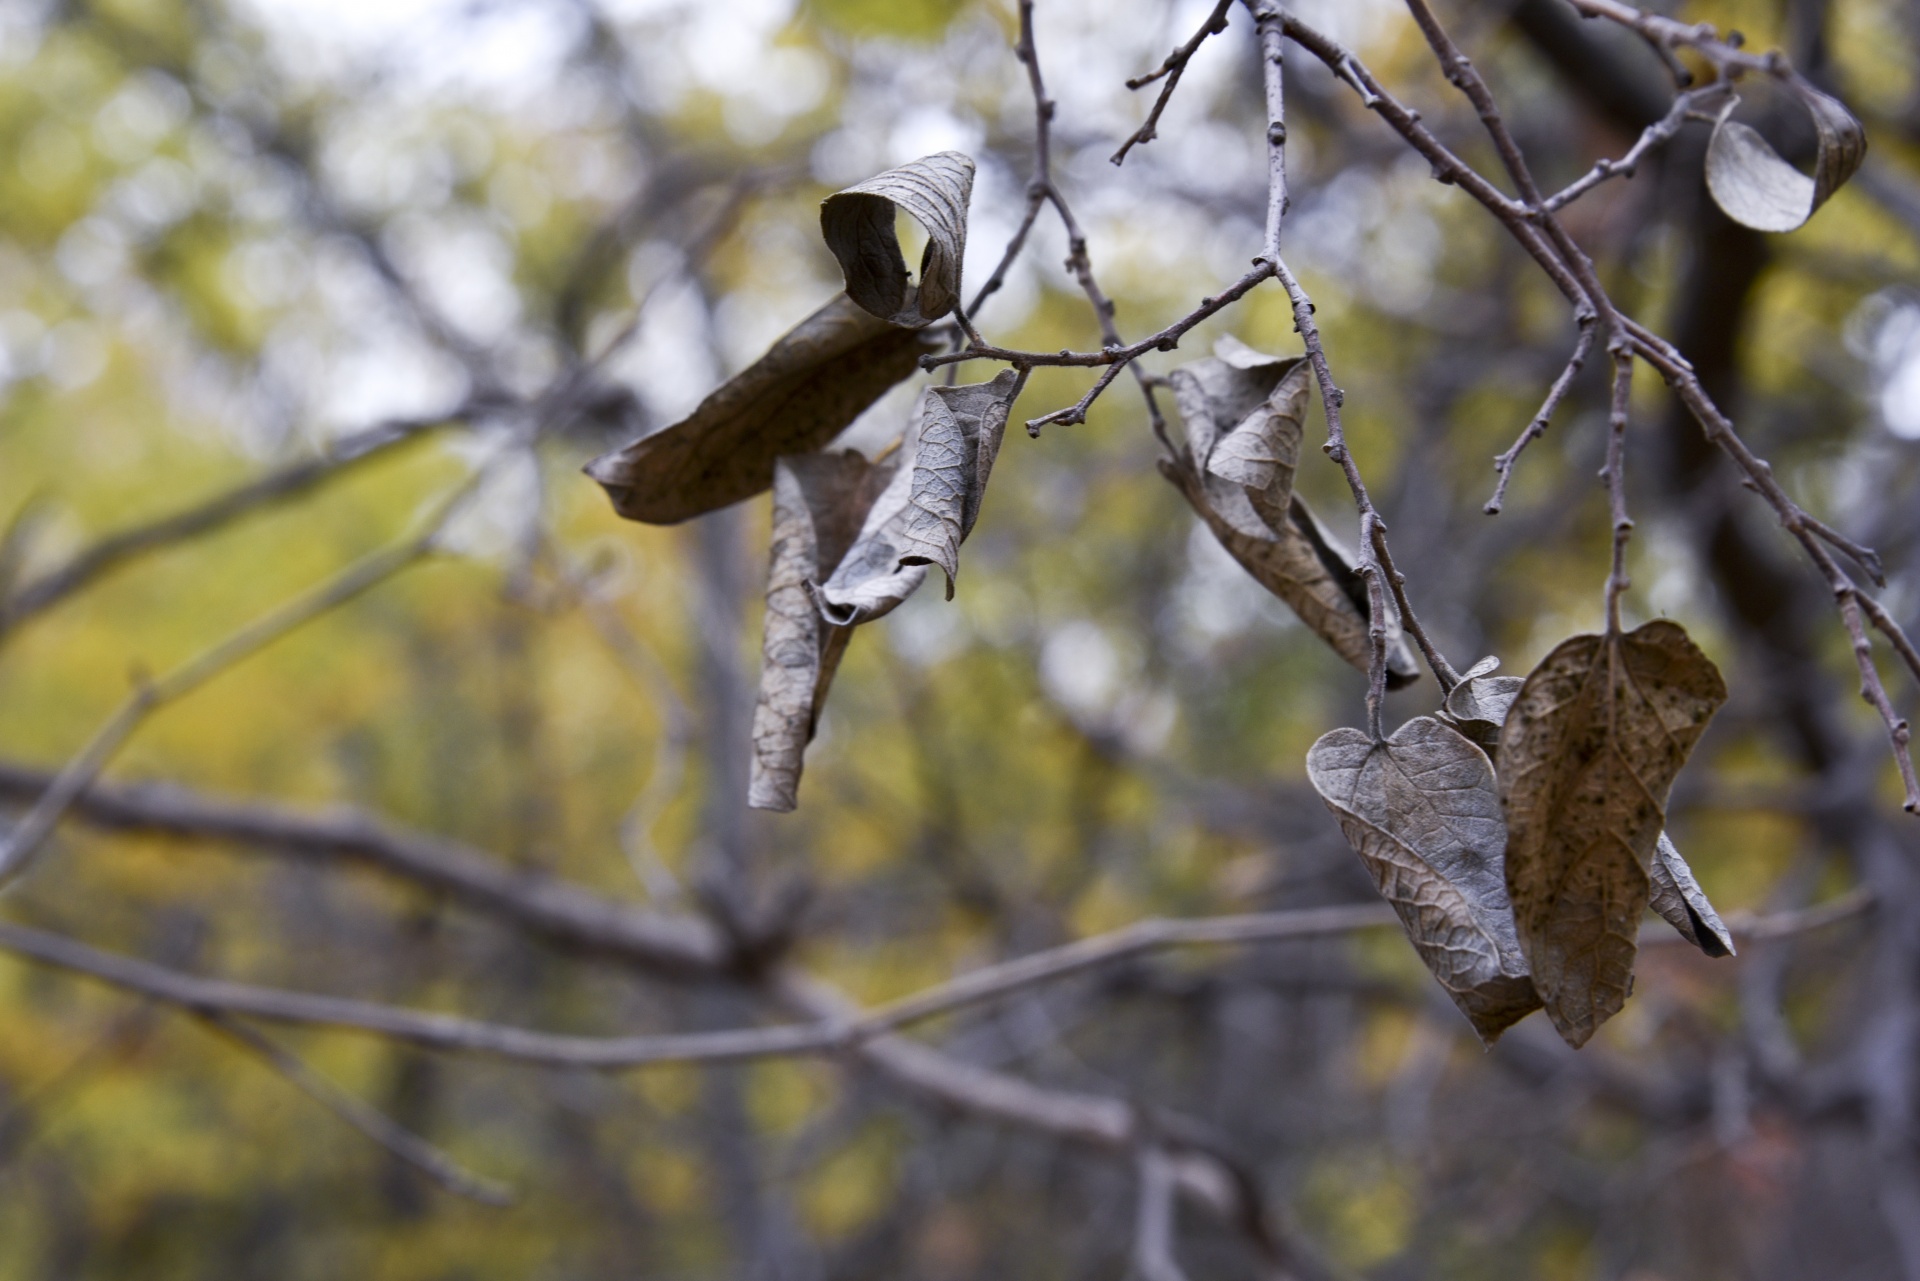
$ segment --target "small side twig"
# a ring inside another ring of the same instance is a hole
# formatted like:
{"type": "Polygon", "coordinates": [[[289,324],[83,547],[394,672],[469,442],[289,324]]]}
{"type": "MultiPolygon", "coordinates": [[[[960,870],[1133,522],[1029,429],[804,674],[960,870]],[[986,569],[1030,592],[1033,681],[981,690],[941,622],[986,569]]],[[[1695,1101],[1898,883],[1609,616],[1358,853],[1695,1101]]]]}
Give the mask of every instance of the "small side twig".
{"type": "Polygon", "coordinates": [[[1501,511],[1513,469],[1521,453],[1535,440],[1543,436],[1551,418],[1584,365],[1594,341],[1597,316],[1590,309],[1577,317],[1579,332],[1575,347],[1566,365],[1551,387],[1540,409],[1511,447],[1495,458],[1494,465],[1498,478],[1493,495],[1483,507],[1485,514],[1494,515],[1501,511]]]}
{"type": "Polygon", "coordinates": [[[1617,635],[1621,629],[1620,601],[1631,581],[1626,568],[1626,553],[1633,527],[1628,511],[1625,490],[1625,443],[1628,424],[1633,373],[1633,358],[1630,346],[1622,336],[1611,349],[1614,371],[1606,462],[1601,474],[1608,491],[1612,539],[1611,565],[1605,588],[1605,610],[1607,631],[1617,635]]]}
{"type": "Polygon", "coordinates": [[[1705,87],[1678,95],[1664,117],[1646,127],[1631,148],[1619,159],[1601,158],[1589,172],[1543,201],[1542,208],[1549,213],[1568,206],[1594,188],[1614,177],[1631,178],[1647,155],[1672,139],[1689,119],[1694,119],[1707,100],[1723,96],[1730,90],[1726,82],[1716,82],[1705,87]]]}
{"type": "MultiPolygon", "coordinates": [[[[1115,305],[1095,279],[1087,247],[1087,238],[1064,195],[1053,180],[1051,168],[1051,124],[1057,107],[1046,90],[1033,33],[1033,0],[1022,0],[1020,7],[1020,35],[1015,52],[1026,69],[1036,111],[1036,153],[1034,178],[1029,186],[1029,211],[1016,239],[1023,239],[1042,201],[1052,205],[1070,242],[1066,268],[1072,272],[1092,307],[1106,350],[1123,345],[1115,320],[1115,305]]],[[[1129,360],[1128,364],[1138,385],[1156,437],[1171,450],[1166,424],[1148,374],[1129,360]]],[[[1086,409],[1111,381],[1117,366],[1101,378],[1076,408],[1080,416],[1057,421],[1083,421],[1086,409]]],[[[1037,434],[1042,419],[1027,423],[1029,434],[1037,434]]],[[[969,331],[968,337],[977,345],[980,337],[969,331]]],[[[1231,0],[1221,0],[1221,10],[1231,0]]]]}
{"type": "Polygon", "coordinates": [[[1128,152],[1136,145],[1143,145],[1157,138],[1157,125],[1191,58],[1208,37],[1225,31],[1228,25],[1228,13],[1235,0],[1219,0],[1208,17],[1192,37],[1169,54],[1158,69],[1146,75],[1129,79],[1126,83],[1129,90],[1137,90],[1164,78],[1166,82],[1162,88],[1142,125],[1126,139],[1109,161],[1116,166],[1123,164],[1128,152]]]}

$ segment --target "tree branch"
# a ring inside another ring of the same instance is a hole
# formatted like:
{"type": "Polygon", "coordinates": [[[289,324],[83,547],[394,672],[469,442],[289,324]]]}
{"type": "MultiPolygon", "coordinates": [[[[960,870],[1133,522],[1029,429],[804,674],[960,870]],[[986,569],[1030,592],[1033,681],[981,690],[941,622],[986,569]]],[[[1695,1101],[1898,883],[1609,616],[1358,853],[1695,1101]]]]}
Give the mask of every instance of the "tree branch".
{"type": "Polygon", "coordinates": [[[1157,124],[1191,58],[1208,37],[1225,31],[1228,25],[1228,13],[1235,0],[1219,0],[1208,17],[1192,37],[1169,54],[1158,69],[1146,75],[1129,79],[1126,83],[1129,90],[1137,90],[1164,77],[1166,81],[1143,123],[1121,146],[1109,160],[1116,166],[1123,164],[1127,154],[1134,146],[1148,143],[1157,137],[1157,124]]]}

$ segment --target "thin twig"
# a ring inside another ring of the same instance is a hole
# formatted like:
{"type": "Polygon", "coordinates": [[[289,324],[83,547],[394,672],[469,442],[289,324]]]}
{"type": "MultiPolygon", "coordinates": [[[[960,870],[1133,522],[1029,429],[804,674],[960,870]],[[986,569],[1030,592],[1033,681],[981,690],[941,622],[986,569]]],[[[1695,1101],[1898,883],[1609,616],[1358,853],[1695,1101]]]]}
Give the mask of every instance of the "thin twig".
{"type": "Polygon", "coordinates": [[[1157,137],[1157,125],[1191,58],[1208,37],[1225,31],[1228,25],[1228,13],[1235,0],[1219,0],[1213,10],[1192,37],[1169,54],[1158,69],[1146,75],[1129,79],[1126,83],[1129,90],[1137,90],[1164,77],[1166,81],[1143,123],[1110,158],[1112,165],[1121,166],[1132,147],[1150,142],[1157,137]]]}
{"type": "Polygon", "coordinates": [[[1498,475],[1495,491],[1483,509],[1488,515],[1497,514],[1501,511],[1513,469],[1520,455],[1530,443],[1543,435],[1553,415],[1585,363],[1594,341],[1596,316],[1590,309],[1577,317],[1578,335],[1574,349],[1565,367],[1553,383],[1541,408],[1509,449],[1495,458],[1494,467],[1498,475]]]}
{"type": "Polygon", "coordinates": [[[1633,370],[1633,358],[1628,341],[1622,335],[1611,349],[1614,365],[1614,373],[1605,468],[1601,471],[1608,493],[1612,543],[1610,570],[1605,587],[1605,614],[1608,633],[1616,636],[1621,630],[1621,599],[1630,584],[1626,563],[1626,553],[1633,525],[1629,516],[1625,490],[1625,447],[1629,416],[1633,370]]]}
{"type": "Polygon", "coordinates": [[[1646,127],[1631,148],[1619,159],[1601,158],[1590,171],[1544,201],[1542,209],[1553,212],[1568,206],[1594,188],[1614,177],[1631,178],[1647,155],[1676,136],[1681,128],[1708,100],[1724,96],[1730,90],[1726,82],[1716,82],[1700,89],[1678,95],[1664,118],[1646,127]]]}
{"type": "Polygon", "coordinates": [[[289,1083],[358,1132],[450,1193],[490,1206],[507,1207],[516,1200],[508,1186],[466,1170],[442,1150],[319,1074],[299,1057],[245,1023],[219,1011],[197,1011],[197,1017],[205,1025],[256,1057],[289,1083]]]}
{"type": "Polygon", "coordinates": [[[1347,445],[1341,418],[1345,396],[1335,384],[1314,316],[1313,304],[1280,255],[1281,232],[1288,206],[1284,69],[1281,51],[1284,34],[1283,14],[1269,2],[1248,0],[1259,33],[1266,112],[1269,184],[1264,254],[1255,264],[1269,264],[1288,295],[1296,324],[1319,387],[1329,437],[1323,449],[1344,473],[1360,519],[1360,571],[1367,585],[1370,645],[1368,711],[1370,733],[1377,740],[1384,737],[1381,719],[1385,691],[1388,632],[1387,594],[1393,595],[1403,628],[1415,641],[1445,695],[1459,682],[1458,674],[1424,630],[1412,608],[1405,587],[1405,577],[1393,563],[1384,525],[1347,445]]]}
{"type": "MultiPolygon", "coordinates": [[[[1041,200],[1053,206],[1067,236],[1070,251],[1065,266],[1072,272],[1092,307],[1106,350],[1121,346],[1122,340],[1115,321],[1115,305],[1098,284],[1089,258],[1086,236],[1065,197],[1053,179],[1051,167],[1051,126],[1057,106],[1047,93],[1033,32],[1033,0],[1020,0],[1020,34],[1015,53],[1026,69],[1036,113],[1035,170],[1029,189],[1029,212],[1017,239],[1023,239],[1041,200]]],[[[1143,370],[1129,362],[1156,437],[1171,450],[1165,422],[1150,379],[1143,370]]],[[[1043,418],[1027,422],[1028,433],[1037,435],[1040,425],[1047,421],[1081,422],[1092,402],[1112,380],[1114,371],[1110,368],[1073,410],[1078,416],[1043,418]]],[[[969,330],[968,337],[977,346],[980,337],[969,330]]],[[[1023,377],[1030,366],[1021,366],[1023,377]]]]}
{"type": "Polygon", "coordinates": [[[1104,367],[1125,365],[1152,351],[1176,350],[1179,338],[1201,322],[1231,305],[1272,275],[1272,269],[1260,260],[1256,266],[1219,294],[1205,297],[1192,312],[1153,334],[1129,344],[1116,344],[1091,353],[1066,349],[1050,352],[1006,348],[985,343],[950,352],[926,354],[919,359],[922,368],[929,371],[950,364],[979,359],[993,360],[1019,368],[1050,367],[1104,367]]]}

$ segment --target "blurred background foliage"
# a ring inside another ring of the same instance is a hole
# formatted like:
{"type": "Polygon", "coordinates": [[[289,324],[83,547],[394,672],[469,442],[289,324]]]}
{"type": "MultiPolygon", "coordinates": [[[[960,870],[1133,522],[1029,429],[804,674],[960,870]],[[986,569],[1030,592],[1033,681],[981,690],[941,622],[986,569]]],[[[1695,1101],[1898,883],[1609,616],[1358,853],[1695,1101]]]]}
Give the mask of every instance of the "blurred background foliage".
{"type": "MultiPolygon", "coordinates": [[[[717,843],[748,850],[759,881],[812,883],[799,957],[865,1001],[901,995],[968,967],[1140,919],[1358,901],[1367,883],[1302,776],[1304,749],[1329,726],[1361,722],[1365,683],[1238,571],[1154,469],[1157,446],[1124,379],[1080,426],[1009,438],[954,602],[930,589],[853,641],[792,816],[745,816],[739,709],[756,664],[766,499],[675,529],[620,523],[580,464],[676,417],[840,286],[815,224],[821,197],[890,165],[950,146],[979,158],[968,279],[976,288],[1020,216],[1034,124],[1008,4],[954,0],[353,0],[0,0],[0,435],[1,601],[94,542],[391,424],[408,438],[203,534],[144,551],[31,616],[0,613],[0,754],[19,767],[57,768],[128,693],[131,673],[164,671],[405,532],[483,458],[495,465],[439,554],[229,671],[145,726],[111,773],[295,806],[355,806],[621,898],[692,912],[717,843]],[[638,327],[558,414],[541,394],[612,343],[637,307],[638,327]]],[[[190,1018],[0,958],[0,1278],[1083,1277],[1125,1275],[1132,1230],[1129,1170],[1046,1139],[938,1110],[826,1061],[600,1076],[433,1057],[353,1034],[283,1034],[321,1072],[520,1193],[511,1210],[473,1205],[432,1188],[190,1018]]],[[[1780,1104],[1755,1067],[1756,1008],[1775,1008],[1796,1061],[1850,1063],[1866,1044],[1885,956],[1859,922],[1724,962],[1651,948],[1628,1010],[1577,1060],[1531,1024],[1485,1055],[1394,933],[1131,964],[936,1028],[957,1057],[1198,1115],[1232,1137],[1328,1274],[1390,1278],[1889,1277],[1903,1258],[1871,1117],[1780,1104]]],[[[1605,388],[1589,378],[1520,468],[1504,515],[1484,517],[1492,457],[1526,423],[1572,342],[1566,308],[1492,224],[1303,59],[1293,66],[1295,209],[1286,231],[1347,394],[1349,432],[1429,624],[1458,666],[1491,652],[1514,674],[1600,615],[1607,523],[1598,485],[1605,388]]],[[[1895,571],[1887,603],[1911,628],[1920,600],[1920,121],[1914,10],[1899,0],[1721,0],[1667,7],[1794,51],[1868,121],[1876,165],[1723,300],[1731,406],[1806,506],[1879,547],[1895,571]]],[[[362,872],[70,822],[0,914],[193,971],[586,1033],[735,1025],[752,1009],[726,987],[664,985],[560,952],[433,896],[362,872]]],[[[1263,115],[1245,14],[1196,58],[1153,144],[1107,164],[1148,103],[1124,89],[1194,28],[1208,6],[1040,0],[1039,51],[1059,106],[1056,163],[1129,337],[1157,328],[1245,269],[1264,213],[1263,115]]],[[[1847,890],[1867,856],[1823,821],[1778,693],[1784,670],[1701,549],[1706,490],[1675,483],[1660,390],[1643,377],[1636,406],[1634,615],[1680,618],[1729,674],[1734,699],[1681,784],[1672,829],[1722,912],[1790,908],[1847,890]]],[[[1698,284],[1698,128],[1673,159],[1568,211],[1623,304],[1669,330],[1698,284]]],[[[1547,181],[1562,184],[1629,142],[1499,5],[1452,7],[1547,181]]],[[[1384,0],[1302,3],[1474,161],[1495,166],[1402,10],[1384,0]]],[[[1010,347],[1097,345],[1057,227],[1047,218],[980,325],[1010,347]]],[[[1845,633],[1822,612],[1804,619],[1865,790],[1890,812],[1898,795],[1870,714],[1847,695],[1845,633]]],[[[1216,333],[1292,351],[1291,313],[1269,286],[1154,366],[1202,355],[1216,333]]],[[[1195,1278],[1253,1275],[1231,1233],[1189,1216],[1183,1247],[1195,1278]]],[[[1015,417],[1072,403],[1085,371],[1038,370],[1015,417]]],[[[1348,510],[1339,475],[1315,454],[1299,484],[1324,513],[1348,510]]],[[[849,433],[873,448],[904,420],[905,388],[849,433]]],[[[1431,682],[1391,696],[1394,721],[1430,708],[1431,682]]]]}

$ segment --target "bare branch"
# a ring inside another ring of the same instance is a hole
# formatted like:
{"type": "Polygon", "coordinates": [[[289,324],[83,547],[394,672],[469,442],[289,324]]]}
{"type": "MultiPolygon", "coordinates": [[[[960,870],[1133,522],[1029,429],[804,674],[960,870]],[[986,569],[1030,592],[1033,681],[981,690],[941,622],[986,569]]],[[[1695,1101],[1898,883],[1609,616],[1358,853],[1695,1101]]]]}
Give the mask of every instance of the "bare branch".
{"type": "Polygon", "coordinates": [[[1226,30],[1228,23],[1228,14],[1234,0],[1220,0],[1192,37],[1169,54],[1158,69],[1146,75],[1126,81],[1128,89],[1137,90],[1164,77],[1166,81],[1143,123],[1121,146],[1110,159],[1115,166],[1123,164],[1127,154],[1135,145],[1144,144],[1157,137],[1157,124],[1191,58],[1208,37],[1226,30]]]}
{"type": "MultiPolygon", "coordinates": [[[[1022,224],[995,274],[995,281],[1023,241],[1043,201],[1052,205],[1070,242],[1066,267],[1074,274],[1092,308],[1107,351],[1123,344],[1115,322],[1115,306],[1096,281],[1088,254],[1086,237],[1063,193],[1053,179],[1051,168],[1051,125],[1057,106],[1047,93],[1033,33],[1033,0],[1020,0],[1020,34],[1015,53],[1026,68],[1036,113],[1035,167],[1028,194],[1029,205],[1022,224]]],[[[1151,428],[1164,445],[1167,441],[1166,424],[1147,374],[1128,360],[1148,412],[1151,428]]],[[[1114,376],[1110,368],[1068,416],[1061,418],[1044,418],[1026,423],[1030,434],[1037,434],[1039,425],[1046,421],[1083,422],[1086,410],[1114,376]]],[[[968,336],[973,345],[979,346],[980,336],[969,329],[968,336]]],[[[1221,0],[1221,9],[1231,0],[1221,0]]]]}
{"type": "Polygon", "coordinates": [[[1260,36],[1262,75],[1268,122],[1269,182],[1265,247],[1259,263],[1270,265],[1289,297],[1295,322],[1319,387],[1329,437],[1323,450],[1343,471],[1360,517],[1361,572],[1367,584],[1370,643],[1368,710],[1370,730],[1376,740],[1383,737],[1380,720],[1385,691],[1388,630],[1387,593],[1393,593],[1403,626],[1416,642],[1445,695],[1458,683],[1459,676],[1428,636],[1413,611],[1405,589],[1405,577],[1394,567],[1384,527],[1346,442],[1341,417],[1344,395],[1334,382],[1308,296],[1279,253],[1280,238],[1288,201],[1285,155],[1286,131],[1281,41],[1285,31],[1284,15],[1267,0],[1249,0],[1260,36]]]}
{"type": "MultiPolygon", "coordinates": [[[[1658,370],[1712,441],[1735,461],[1751,487],[1763,496],[1829,583],[1853,641],[1865,699],[1881,714],[1907,791],[1906,809],[1920,814],[1920,793],[1909,751],[1910,731],[1891,706],[1874,665],[1860,616],[1858,587],[1834,561],[1823,538],[1773,477],[1770,466],[1751,452],[1703,388],[1688,361],[1669,344],[1614,308],[1587,260],[1541,203],[1515,147],[1501,150],[1514,160],[1514,175],[1529,203],[1520,205],[1502,194],[1437,140],[1412,111],[1394,99],[1350,52],[1290,13],[1280,13],[1285,32],[1361,94],[1363,102],[1433,164],[1436,180],[1456,183],[1498,218],[1579,312],[1590,307],[1609,334],[1627,334],[1634,354],[1658,370]]],[[[1574,0],[1581,8],[1702,51],[1728,69],[1761,70],[1778,75],[1791,74],[1783,59],[1771,54],[1759,59],[1717,42],[1710,27],[1693,28],[1648,16],[1611,0],[1574,0]]],[[[1485,91],[1483,83],[1441,33],[1434,47],[1470,97],[1485,91]]],[[[1913,646],[1889,616],[1889,638],[1897,649],[1913,646]]],[[[1481,113],[1497,140],[1506,131],[1496,112],[1481,113]]]]}
{"type": "Polygon", "coordinates": [[[1742,72],[1755,71],[1778,76],[1790,74],[1785,56],[1775,51],[1757,55],[1745,52],[1738,43],[1722,38],[1711,23],[1686,24],[1661,15],[1651,14],[1617,0],[1569,0],[1585,16],[1603,17],[1634,31],[1655,46],[1671,50],[1677,47],[1690,48],[1710,62],[1724,74],[1735,75],[1742,72]]]}
{"type": "MultiPolygon", "coordinates": [[[[561,1035],[360,1001],[197,978],[134,959],[99,951],[70,939],[23,927],[0,925],[0,948],[198,1012],[354,1030],[438,1050],[480,1054],[551,1066],[616,1070],[672,1063],[710,1063],[841,1052],[905,1027],[1086,970],[1167,948],[1228,945],[1329,936],[1393,924],[1394,918],[1385,906],[1369,904],[1232,917],[1143,921],[1117,931],[988,968],[865,1012],[837,1007],[834,1016],[815,1023],[701,1033],[609,1038],[561,1035]]],[[[814,982],[796,972],[775,983],[797,993],[814,982]]]]}
{"type": "Polygon", "coordinates": [[[1134,1246],[1135,1270],[1142,1281],[1188,1281],[1178,1263],[1174,1247],[1177,1234],[1177,1186],[1171,1161],[1158,1147],[1149,1144],[1142,1147],[1136,1162],[1138,1188],[1134,1246]]]}
{"type": "Polygon", "coordinates": [[[1612,540],[1611,565],[1605,588],[1605,617],[1609,634],[1621,631],[1620,601],[1630,583],[1626,565],[1626,552],[1633,524],[1629,516],[1625,493],[1625,446],[1631,398],[1633,359],[1628,343],[1622,335],[1611,348],[1614,369],[1606,463],[1602,475],[1608,491],[1612,540]]]}
{"type": "Polygon", "coordinates": [[[1574,350],[1560,375],[1555,379],[1541,408],[1509,449],[1496,457],[1494,464],[1498,477],[1494,493],[1482,509],[1488,514],[1498,514],[1501,510],[1513,468],[1521,454],[1530,443],[1543,435],[1553,415],[1583,366],[1593,344],[1597,317],[1589,310],[1578,317],[1579,333],[1574,350]]]}
{"type": "Polygon", "coordinates": [[[1629,150],[1618,160],[1603,158],[1587,173],[1544,201],[1541,207],[1548,212],[1554,212],[1571,204],[1589,191],[1613,177],[1632,178],[1642,160],[1654,150],[1671,140],[1688,120],[1696,118],[1707,102],[1724,97],[1729,90],[1728,83],[1717,81],[1709,86],[1677,95],[1666,116],[1647,127],[1629,150]]]}

